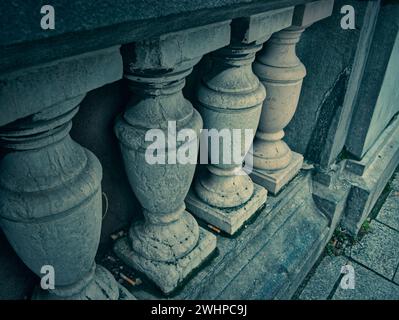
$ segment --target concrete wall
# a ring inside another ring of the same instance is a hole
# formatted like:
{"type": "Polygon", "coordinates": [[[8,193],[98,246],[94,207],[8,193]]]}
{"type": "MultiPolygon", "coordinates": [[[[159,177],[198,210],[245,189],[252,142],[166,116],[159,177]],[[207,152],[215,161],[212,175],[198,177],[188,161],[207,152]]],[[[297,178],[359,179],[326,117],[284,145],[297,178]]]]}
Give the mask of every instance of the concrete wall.
{"type": "Polygon", "coordinates": [[[335,4],[332,16],[313,25],[306,30],[297,46],[297,54],[307,68],[307,75],[304,80],[298,107],[293,119],[286,129],[286,141],[293,150],[305,155],[305,158],[325,166],[330,164],[341,150],[346,136],[342,138],[341,148],[335,148],[336,141],[336,134],[343,111],[344,99],[355,60],[356,51],[361,40],[362,29],[368,26],[372,17],[366,11],[369,1],[355,1],[337,0],[335,4]],[[340,26],[340,21],[343,16],[340,12],[341,7],[348,4],[355,8],[356,18],[356,30],[343,30],[340,26]]]}
{"type": "Polygon", "coordinates": [[[381,8],[372,44],[364,75],[354,109],[350,131],[346,142],[346,146],[349,152],[359,159],[369,150],[395,114],[399,111],[399,11],[399,5],[394,5],[390,4],[381,8]]]}

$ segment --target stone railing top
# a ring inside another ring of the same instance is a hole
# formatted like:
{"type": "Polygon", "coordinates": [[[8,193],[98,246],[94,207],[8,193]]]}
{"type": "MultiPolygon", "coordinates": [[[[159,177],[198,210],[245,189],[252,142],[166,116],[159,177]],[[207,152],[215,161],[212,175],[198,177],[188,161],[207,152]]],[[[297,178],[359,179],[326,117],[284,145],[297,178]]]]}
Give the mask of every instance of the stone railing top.
{"type": "Polygon", "coordinates": [[[271,10],[312,2],[312,0],[204,0],[200,1],[190,0],[80,0],[76,1],[60,0],[47,1],[55,10],[55,30],[41,30],[40,21],[43,16],[40,12],[42,2],[33,0],[0,1],[0,10],[2,17],[0,24],[0,73],[14,70],[86,52],[145,39],[161,35],[166,31],[171,32],[180,30],[251,15],[271,10]]]}

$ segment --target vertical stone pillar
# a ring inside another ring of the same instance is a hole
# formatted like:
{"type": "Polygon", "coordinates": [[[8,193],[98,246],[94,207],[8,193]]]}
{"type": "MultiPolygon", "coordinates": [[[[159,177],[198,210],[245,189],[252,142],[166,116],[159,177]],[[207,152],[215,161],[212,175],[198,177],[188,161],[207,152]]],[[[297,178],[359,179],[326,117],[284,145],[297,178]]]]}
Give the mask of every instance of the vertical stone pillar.
{"type": "Polygon", "coordinates": [[[198,149],[198,139],[202,125],[202,118],[183,95],[182,90],[185,84],[185,78],[200,59],[202,55],[228,44],[230,35],[229,21],[225,22],[165,35],[157,39],[136,43],[124,48],[125,74],[132,96],[123,114],[116,120],[115,133],[119,140],[127,175],[131,186],[142,206],[145,219],[132,224],[127,237],[119,240],[114,247],[115,253],[127,264],[143,273],[157,285],[164,293],[169,294],[216,249],[216,237],[198,226],[197,222],[185,209],[184,201],[190,186],[196,166],[198,149]],[[190,159],[183,159],[181,150],[191,150],[190,159]],[[190,131],[186,139],[180,140],[179,136],[190,131]],[[155,154],[159,160],[150,159],[155,154]]]}
{"type": "Polygon", "coordinates": [[[254,64],[254,71],[266,88],[267,97],[264,101],[259,126],[253,146],[253,165],[254,169],[251,176],[254,181],[263,186],[270,192],[275,194],[297,174],[302,166],[303,160],[302,155],[292,151],[282,139],[284,135],[284,129],[291,120],[296,110],[301,90],[303,78],[306,74],[306,69],[295,53],[296,45],[305,29],[312,24],[317,21],[331,15],[334,1],[330,0],[322,0],[313,2],[296,7],[291,26],[274,34],[261,51],[254,64]]]}
{"type": "Polygon", "coordinates": [[[209,145],[209,156],[210,164],[199,173],[193,188],[186,201],[189,210],[194,214],[209,223],[229,234],[233,234],[264,205],[268,192],[262,187],[254,184],[242,167],[242,162],[252,143],[252,139],[257,129],[263,101],[266,95],[265,89],[252,70],[252,63],[255,59],[256,52],[261,49],[263,42],[267,40],[274,31],[283,29],[291,24],[293,8],[288,8],[259,14],[243,19],[234,20],[232,24],[232,35],[230,45],[215,52],[211,56],[211,63],[210,72],[204,76],[198,90],[198,108],[204,120],[204,128],[220,134],[218,142],[211,136],[211,144],[217,144],[219,148],[214,155],[216,145],[209,145]],[[245,130],[249,130],[252,136],[246,134],[245,130]],[[240,156],[234,158],[235,153],[240,156]]]}
{"type": "Polygon", "coordinates": [[[28,103],[24,106],[35,113],[0,128],[0,145],[3,155],[0,162],[0,222],[6,236],[13,248],[25,264],[40,277],[44,276],[43,271],[49,276],[54,275],[54,289],[43,290],[38,287],[34,294],[33,299],[80,299],[84,300],[123,299],[133,298],[130,294],[118,284],[109,272],[94,261],[100,238],[102,215],[101,183],[102,169],[100,162],[92,153],[72,140],[69,134],[72,124],[72,119],[77,112],[86,91],[120,78],[122,61],[117,47],[112,49],[81,56],[19,73],[4,78],[3,95],[0,102],[8,102],[11,109],[14,104],[28,103]],[[49,266],[55,272],[49,271],[49,266]]]}

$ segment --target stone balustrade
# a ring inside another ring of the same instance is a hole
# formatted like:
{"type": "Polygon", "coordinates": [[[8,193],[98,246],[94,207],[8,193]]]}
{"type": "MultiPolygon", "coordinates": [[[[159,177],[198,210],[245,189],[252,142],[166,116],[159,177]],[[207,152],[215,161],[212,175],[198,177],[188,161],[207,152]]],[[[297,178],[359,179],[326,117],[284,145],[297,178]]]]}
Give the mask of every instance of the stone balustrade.
{"type": "MultiPolygon", "coordinates": [[[[148,37],[127,39],[119,46],[93,51],[6,73],[0,75],[0,105],[7,109],[0,121],[0,145],[2,154],[0,162],[0,225],[15,252],[34,273],[40,276],[42,265],[52,265],[56,272],[55,290],[35,289],[33,299],[135,299],[109,272],[94,262],[100,239],[102,219],[102,166],[94,154],[73,140],[69,134],[73,118],[78,112],[80,103],[88,92],[123,78],[130,95],[123,112],[116,117],[113,127],[131,190],[140,203],[143,217],[132,222],[125,237],[119,239],[112,245],[116,256],[128,266],[144,275],[165,294],[171,294],[204,268],[218,250],[218,243],[232,235],[239,238],[249,221],[256,225],[263,208],[280,208],[280,198],[267,196],[268,192],[276,196],[298,174],[303,164],[303,156],[291,150],[283,140],[285,128],[295,113],[306,69],[296,54],[295,47],[305,29],[314,23],[331,15],[334,0],[286,1],[283,7],[272,1],[267,6],[243,4],[244,16],[238,16],[235,10],[225,16],[216,13],[217,20],[194,26],[186,22],[179,28],[165,29],[148,37]],[[181,163],[170,157],[184,144],[197,150],[193,157],[197,158],[202,129],[226,130],[232,137],[234,130],[240,130],[240,140],[227,148],[219,148],[219,162],[212,162],[213,155],[206,154],[209,164],[181,163]],[[196,134],[191,139],[157,149],[166,159],[166,163],[149,163],[146,155],[153,142],[147,139],[147,133],[152,130],[170,135],[170,123],[174,123],[177,132],[188,129],[196,134]],[[203,65],[205,60],[208,64],[194,90],[196,96],[189,100],[182,92],[194,67],[203,65]],[[239,162],[224,161],[226,153],[232,155],[235,147],[240,147],[239,162]],[[244,130],[254,133],[248,142],[244,130]]],[[[235,259],[227,252],[223,252],[224,259],[235,259]]],[[[262,229],[270,225],[263,220],[262,229]]],[[[259,236],[262,230],[257,230],[253,237],[259,236]]]]}

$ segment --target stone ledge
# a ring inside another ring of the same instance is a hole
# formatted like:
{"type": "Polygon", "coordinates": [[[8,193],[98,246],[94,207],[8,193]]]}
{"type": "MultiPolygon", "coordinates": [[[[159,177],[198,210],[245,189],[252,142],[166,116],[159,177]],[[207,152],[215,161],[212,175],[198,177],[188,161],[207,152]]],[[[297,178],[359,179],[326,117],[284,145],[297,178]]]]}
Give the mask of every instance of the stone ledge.
{"type": "Polygon", "coordinates": [[[256,169],[254,168],[250,175],[250,176],[254,182],[264,187],[273,194],[278,194],[283,187],[291,180],[297,175],[302,166],[303,162],[303,156],[300,154],[292,151],[292,156],[291,160],[289,164],[286,168],[276,171],[271,171],[256,169]]]}
{"type": "MultiPolygon", "coordinates": [[[[389,179],[392,175],[399,162],[399,118],[396,118],[385,130],[391,133],[390,135],[382,134],[376,142],[376,145],[369,151],[373,154],[372,161],[366,153],[367,165],[361,177],[347,170],[342,171],[342,178],[352,185],[348,197],[347,206],[342,221],[342,226],[353,235],[357,234],[361,226],[373,207],[389,179]],[[375,153],[374,148],[380,151],[375,153]]],[[[361,160],[357,165],[363,166],[361,160]]]]}
{"type": "Polygon", "coordinates": [[[200,233],[198,242],[195,248],[187,255],[173,263],[166,263],[149,260],[135,253],[131,248],[126,237],[119,240],[115,243],[114,250],[117,256],[126,264],[144,274],[159,287],[166,294],[172,293],[185,279],[188,276],[206,260],[216,248],[216,240],[214,235],[200,227],[200,233]]]}
{"type": "Polygon", "coordinates": [[[93,0],[78,1],[75,3],[53,0],[51,4],[55,7],[56,17],[59,11],[63,13],[63,24],[57,21],[55,30],[43,30],[39,27],[40,17],[40,4],[20,1],[17,7],[11,6],[6,2],[0,2],[0,12],[4,12],[5,19],[0,30],[0,73],[5,72],[83,53],[117,45],[129,43],[158,36],[166,32],[173,32],[268,11],[310,2],[311,0],[270,0],[266,1],[248,0],[218,0],[188,1],[172,0],[168,1],[130,0],[115,0],[111,2],[105,1],[102,5],[93,0]],[[154,10],[154,7],[163,8],[162,10],[154,10]]]}
{"type": "MultiPolygon", "coordinates": [[[[292,296],[300,282],[310,269],[328,240],[329,227],[327,218],[317,210],[313,202],[311,191],[311,172],[301,172],[277,197],[269,197],[265,207],[257,217],[232,237],[218,236],[218,255],[202,268],[185,284],[183,288],[168,298],[175,299],[259,299],[288,298],[292,296]]],[[[139,299],[151,299],[164,297],[158,292],[154,292],[144,284],[131,289],[132,293],[139,299]]]]}
{"type": "Polygon", "coordinates": [[[224,209],[210,206],[202,201],[196,196],[195,191],[191,190],[190,191],[186,198],[186,202],[187,210],[197,217],[206,221],[228,234],[232,235],[240,229],[246,221],[252,217],[264,204],[266,201],[267,195],[267,191],[263,188],[255,184],[254,185],[254,194],[247,202],[238,208],[224,209]]]}

